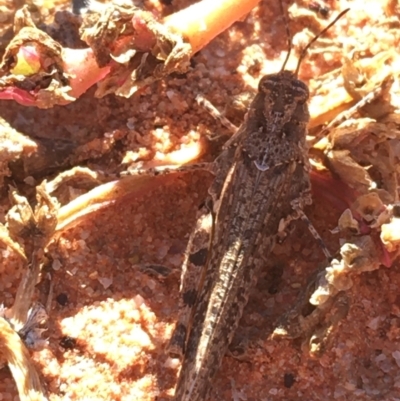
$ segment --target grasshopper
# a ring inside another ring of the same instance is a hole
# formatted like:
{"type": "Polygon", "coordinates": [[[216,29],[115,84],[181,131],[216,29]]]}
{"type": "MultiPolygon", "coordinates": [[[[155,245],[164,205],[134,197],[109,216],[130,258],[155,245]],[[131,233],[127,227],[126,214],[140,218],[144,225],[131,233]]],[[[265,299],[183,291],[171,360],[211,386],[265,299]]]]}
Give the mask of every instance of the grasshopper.
{"type": "Polygon", "coordinates": [[[291,221],[300,217],[305,219],[302,209],[311,203],[308,152],[306,137],[309,115],[307,103],[309,96],[308,86],[297,78],[300,64],[308,49],[317,38],[328,30],[347,10],[345,10],[302,50],[295,73],[284,69],[290,55],[291,43],[288,25],[289,52],[280,72],[264,76],[259,83],[258,92],[251,104],[243,123],[236,133],[227,141],[221,154],[208,169],[216,176],[209,190],[209,198],[205,205],[200,209],[196,228],[190,239],[184,263],[181,284],[181,314],[170,344],[170,355],[184,355],[175,395],[175,401],[205,401],[212,386],[212,382],[237,328],[252,289],[262,268],[272,249],[278,235],[282,233],[291,221]]]}

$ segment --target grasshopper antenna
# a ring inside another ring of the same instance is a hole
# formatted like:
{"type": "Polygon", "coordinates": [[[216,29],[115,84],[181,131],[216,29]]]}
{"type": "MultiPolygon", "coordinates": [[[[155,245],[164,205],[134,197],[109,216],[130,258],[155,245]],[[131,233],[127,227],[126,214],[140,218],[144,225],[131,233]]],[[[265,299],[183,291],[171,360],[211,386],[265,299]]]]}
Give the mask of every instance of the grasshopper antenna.
{"type": "Polygon", "coordinates": [[[326,27],[308,43],[302,51],[299,58],[296,70],[295,71],[295,75],[297,78],[300,66],[300,65],[305,56],[307,51],[314,42],[320,37],[324,34],[345,14],[351,9],[349,8],[343,11],[326,27]]]}
{"type": "Polygon", "coordinates": [[[291,35],[289,27],[288,19],[286,14],[284,11],[282,0],[278,3],[280,4],[281,12],[282,15],[284,20],[286,31],[288,42],[288,52],[285,60],[282,66],[281,71],[281,72],[285,70],[286,65],[289,59],[292,48],[292,42],[291,35]]]}

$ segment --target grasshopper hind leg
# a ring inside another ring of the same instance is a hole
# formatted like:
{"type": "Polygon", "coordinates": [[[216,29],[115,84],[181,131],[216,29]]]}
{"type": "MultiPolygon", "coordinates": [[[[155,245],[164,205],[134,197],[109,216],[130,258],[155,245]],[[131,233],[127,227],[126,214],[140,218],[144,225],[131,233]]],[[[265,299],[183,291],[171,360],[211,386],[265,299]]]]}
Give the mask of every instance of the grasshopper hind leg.
{"type": "Polygon", "coordinates": [[[167,348],[167,353],[172,357],[182,357],[185,351],[186,340],[189,332],[194,308],[200,288],[199,288],[201,280],[199,280],[207,260],[209,244],[212,230],[212,214],[209,208],[204,204],[199,210],[196,225],[194,230],[190,236],[182,268],[180,290],[179,309],[179,313],[176,327],[167,348]]]}

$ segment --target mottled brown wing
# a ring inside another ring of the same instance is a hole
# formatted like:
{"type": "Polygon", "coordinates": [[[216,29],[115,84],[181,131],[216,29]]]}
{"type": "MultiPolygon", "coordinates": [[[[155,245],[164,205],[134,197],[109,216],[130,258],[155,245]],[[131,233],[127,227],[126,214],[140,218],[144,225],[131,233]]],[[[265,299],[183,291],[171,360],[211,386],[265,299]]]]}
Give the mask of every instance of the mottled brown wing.
{"type": "Polygon", "coordinates": [[[253,163],[238,149],[240,159],[235,163],[226,178],[216,219],[215,231],[205,274],[205,281],[196,306],[195,313],[176,393],[176,401],[197,401],[204,400],[211,386],[212,380],[216,373],[237,327],[261,264],[259,254],[266,258],[273,247],[274,239],[282,220],[293,214],[291,194],[295,185],[297,197],[302,196],[308,199],[309,187],[308,173],[303,165],[295,162],[280,165],[263,172],[259,171],[253,163]]]}

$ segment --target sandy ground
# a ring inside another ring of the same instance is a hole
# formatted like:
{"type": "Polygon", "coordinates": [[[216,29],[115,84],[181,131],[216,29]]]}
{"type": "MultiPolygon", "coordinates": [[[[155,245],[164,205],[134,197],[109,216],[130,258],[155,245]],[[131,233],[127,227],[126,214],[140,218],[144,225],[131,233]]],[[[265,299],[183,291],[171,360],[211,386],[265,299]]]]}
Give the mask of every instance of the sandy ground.
{"type": "MultiPolygon", "coordinates": [[[[49,250],[48,272],[55,287],[49,322],[47,348],[32,355],[47,387],[50,400],[167,400],[172,398],[180,362],[167,358],[164,349],[171,335],[177,315],[180,267],[190,231],[194,224],[196,211],[206,195],[212,177],[203,171],[154,178],[151,187],[137,196],[130,196],[101,209],[62,234],[49,250]],[[156,273],[159,265],[168,267],[171,272],[166,278],[156,273]],[[156,267],[146,271],[141,267],[146,263],[156,267]]],[[[11,101],[0,101],[0,114],[15,130],[28,137],[37,138],[57,154],[45,157],[44,166],[33,163],[24,170],[15,162],[0,192],[1,220],[10,207],[7,195],[8,184],[12,184],[32,200],[35,185],[77,164],[114,176],[124,155],[143,162],[155,160],[161,164],[163,155],[202,140],[202,160],[211,160],[220,150],[221,143],[206,141],[206,134],[229,133],[194,101],[200,92],[222,111],[232,97],[257,84],[261,75],[279,70],[287,50],[287,41],[278,3],[265,1],[245,19],[223,33],[193,58],[190,71],[153,84],[128,99],[107,96],[101,99],[93,98],[93,88],[71,105],[44,110],[21,106],[11,101]],[[78,158],[70,157],[80,151],[78,158]]],[[[247,340],[247,350],[241,361],[226,356],[209,400],[259,401],[304,400],[377,400],[400,401],[400,273],[398,263],[358,276],[349,292],[350,311],[335,332],[327,350],[321,358],[311,358],[299,340],[272,341],[268,339],[277,318],[292,305],[311,273],[325,261],[321,250],[302,222],[295,222],[287,239],[275,249],[245,311],[237,338],[247,340]]],[[[339,67],[346,38],[374,54],[399,46],[398,23],[390,32],[382,23],[394,6],[391,2],[354,0],[322,3],[330,10],[328,20],[338,11],[351,6],[349,14],[329,32],[326,48],[318,44],[301,66],[300,77],[306,82],[339,67]]],[[[323,199],[315,196],[314,204],[305,211],[334,255],[340,247],[338,235],[332,233],[340,214],[323,199]]],[[[11,307],[22,272],[22,264],[10,249],[0,248],[0,302],[11,307]]],[[[316,30],[328,23],[317,12],[309,9],[315,2],[304,1],[300,7],[304,12],[291,21],[293,35],[307,27],[316,30]]],[[[191,1],[141,1],[141,6],[162,16],[187,6],[191,1]]],[[[3,367],[0,371],[0,400],[19,400],[9,369],[3,367]]],[[[37,299],[45,299],[49,275],[43,274],[43,281],[37,288],[37,299]]],[[[69,190],[72,197],[87,190],[86,186],[69,190]]],[[[318,115],[318,102],[311,100],[314,115],[318,115]]],[[[62,5],[47,4],[50,14],[62,5]]],[[[12,5],[2,0],[0,5],[12,10],[12,5]]],[[[233,123],[240,124],[240,115],[233,115],[233,123]]],[[[297,66],[294,54],[288,68],[297,66]]],[[[5,29],[10,20],[0,21],[5,29]]]]}

